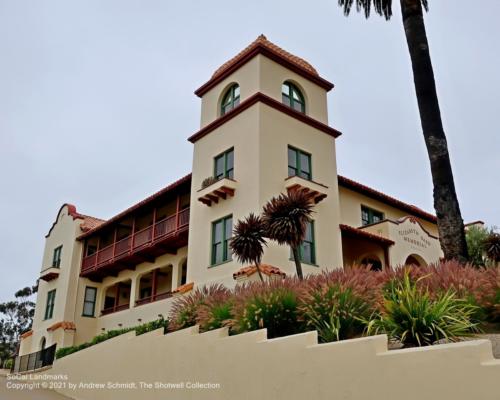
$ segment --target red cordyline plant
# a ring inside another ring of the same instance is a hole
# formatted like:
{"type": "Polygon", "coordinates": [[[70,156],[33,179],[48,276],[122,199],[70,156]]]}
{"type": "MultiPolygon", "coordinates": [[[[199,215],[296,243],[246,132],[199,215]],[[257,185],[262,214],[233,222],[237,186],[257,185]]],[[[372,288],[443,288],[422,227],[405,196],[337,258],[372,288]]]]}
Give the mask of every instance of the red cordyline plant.
{"type": "Polygon", "coordinates": [[[302,281],[303,275],[299,252],[299,248],[305,238],[307,225],[311,220],[314,205],[311,198],[305,191],[299,190],[295,190],[285,194],[281,194],[277,197],[273,197],[263,208],[263,214],[262,218],[266,231],[267,237],[281,245],[287,245],[291,248],[295,263],[298,277],[302,281]]]}
{"type": "Polygon", "coordinates": [[[261,217],[260,217],[250,212],[249,216],[237,222],[233,231],[233,236],[230,242],[230,247],[233,253],[241,263],[250,263],[255,265],[260,279],[263,282],[263,277],[261,272],[260,265],[266,244],[265,235],[265,229],[261,217]]]}
{"type": "Polygon", "coordinates": [[[170,323],[169,326],[169,330],[173,331],[186,328],[197,324],[198,314],[200,307],[206,303],[210,298],[224,298],[225,296],[229,297],[231,293],[230,290],[221,284],[212,284],[210,285],[197,288],[192,292],[182,296],[175,300],[170,311],[169,316],[170,323]]]}

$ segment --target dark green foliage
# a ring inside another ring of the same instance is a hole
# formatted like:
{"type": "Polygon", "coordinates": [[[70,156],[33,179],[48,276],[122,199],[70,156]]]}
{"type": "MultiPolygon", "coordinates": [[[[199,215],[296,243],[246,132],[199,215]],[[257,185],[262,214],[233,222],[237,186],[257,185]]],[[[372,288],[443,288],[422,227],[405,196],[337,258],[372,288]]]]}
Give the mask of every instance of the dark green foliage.
{"type": "Polygon", "coordinates": [[[260,217],[250,212],[249,216],[244,219],[237,222],[233,231],[233,236],[230,243],[230,247],[233,253],[237,258],[240,263],[250,263],[256,265],[259,276],[262,282],[263,278],[260,269],[260,265],[264,251],[264,246],[266,246],[265,233],[264,225],[260,217]]]}
{"type": "Polygon", "coordinates": [[[328,286],[322,286],[308,290],[301,300],[300,313],[305,322],[306,326],[312,330],[317,330],[319,338],[321,342],[329,342],[352,338],[360,335],[364,332],[365,325],[362,320],[369,317],[371,311],[367,303],[360,297],[354,294],[351,288],[343,288],[339,285],[335,284],[328,286]]]}
{"type": "Polygon", "coordinates": [[[15,293],[15,300],[0,303],[0,364],[5,360],[10,358],[15,352],[21,334],[30,330],[32,325],[33,316],[34,316],[35,303],[31,300],[31,296],[37,292],[37,286],[27,287],[20,290],[15,293]]]}
{"type": "Polygon", "coordinates": [[[375,312],[371,319],[366,321],[368,334],[387,333],[389,337],[400,341],[407,346],[423,346],[430,345],[439,340],[444,339],[454,341],[463,336],[469,336],[478,331],[477,324],[472,321],[477,308],[464,299],[457,298],[454,291],[450,290],[443,292],[432,298],[427,290],[419,288],[410,278],[409,274],[405,273],[403,279],[392,279],[384,291],[384,304],[382,309],[375,312]]]}
{"type": "Polygon", "coordinates": [[[476,266],[485,266],[484,254],[485,256],[485,241],[489,235],[488,230],[482,227],[478,226],[470,226],[466,232],[466,239],[470,262],[476,266]]]}
{"type": "Polygon", "coordinates": [[[491,232],[484,240],[484,249],[486,253],[487,258],[494,263],[500,263],[500,234],[495,232],[491,232]]]}

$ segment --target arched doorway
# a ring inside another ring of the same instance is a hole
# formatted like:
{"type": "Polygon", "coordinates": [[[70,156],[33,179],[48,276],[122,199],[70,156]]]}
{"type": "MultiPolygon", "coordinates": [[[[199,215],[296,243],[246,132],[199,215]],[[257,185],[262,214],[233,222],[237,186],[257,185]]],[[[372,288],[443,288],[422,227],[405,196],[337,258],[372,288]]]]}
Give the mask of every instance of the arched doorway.
{"type": "Polygon", "coordinates": [[[427,266],[427,264],[425,260],[420,256],[416,254],[412,254],[408,256],[404,264],[407,265],[414,266],[418,267],[427,266]]]}
{"type": "Polygon", "coordinates": [[[44,350],[46,346],[46,339],[47,338],[43,337],[42,338],[40,341],[40,350],[44,350]]]}
{"type": "Polygon", "coordinates": [[[376,271],[381,271],[382,269],[382,263],[380,259],[380,258],[375,255],[370,255],[363,258],[360,263],[363,266],[369,266],[371,270],[376,271]]]}

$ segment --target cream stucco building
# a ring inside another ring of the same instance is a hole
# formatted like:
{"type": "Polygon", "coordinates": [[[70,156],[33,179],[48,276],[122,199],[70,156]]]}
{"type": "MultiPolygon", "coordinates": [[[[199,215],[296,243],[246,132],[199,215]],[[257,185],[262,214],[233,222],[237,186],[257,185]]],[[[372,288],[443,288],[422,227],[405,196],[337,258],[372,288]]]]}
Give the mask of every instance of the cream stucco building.
{"type": "MultiPolygon", "coordinates": [[[[208,81],[195,92],[201,99],[201,128],[188,139],[193,145],[193,172],[108,220],[102,220],[79,213],[73,205],[64,203],[46,237],[33,330],[22,336],[20,355],[31,353],[53,344],[59,347],[79,344],[106,330],[136,325],[167,315],[174,296],[210,282],[221,282],[231,287],[243,279],[256,279],[252,269],[242,265],[232,258],[228,246],[234,222],[253,212],[258,213],[271,197],[290,190],[307,190],[316,203],[314,217],[301,250],[304,272],[308,274],[358,264],[369,264],[378,269],[405,263],[421,265],[437,261],[441,254],[437,236],[436,217],[427,212],[337,174],[336,141],[341,133],[328,125],[327,94],[334,86],[319,75],[309,63],[287,52],[261,37],[217,70],[208,81]]],[[[288,248],[270,243],[263,258],[267,274],[294,275],[295,268],[288,248]]]]}

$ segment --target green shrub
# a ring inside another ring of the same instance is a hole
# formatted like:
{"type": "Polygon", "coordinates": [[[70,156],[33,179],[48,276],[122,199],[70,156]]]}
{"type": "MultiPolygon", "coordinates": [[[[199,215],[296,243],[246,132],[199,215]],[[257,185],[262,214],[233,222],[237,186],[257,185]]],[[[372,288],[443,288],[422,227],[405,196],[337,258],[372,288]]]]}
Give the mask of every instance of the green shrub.
{"type": "Polygon", "coordinates": [[[168,320],[161,318],[160,319],[153,321],[134,327],[125,328],[121,329],[110,330],[102,333],[94,337],[91,341],[83,343],[79,345],[66,347],[61,348],[56,350],[56,358],[59,359],[68,355],[79,351],[103,342],[110,339],[135,330],[136,335],[140,335],[160,328],[162,327],[166,328],[168,325],[168,320]]]}
{"type": "Polygon", "coordinates": [[[162,328],[163,328],[165,333],[168,327],[168,320],[164,319],[165,318],[160,318],[160,319],[149,322],[136,327],[135,330],[137,336],[156,330],[162,328]]]}
{"type": "Polygon", "coordinates": [[[277,282],[257,283],[245,286],[243,290],[240,290],[236,297],[236,307],[234,307],[235,319],[235,331],[240,332],[251,331],[266,328],[267,332],[268,338],[274,338],[294,334],[303,331],[303,325],[299,322],[297,314],[298,304],[297,281],[293,280],[286,280],[277,282]]]}
{"type": "Polygon", "coordinates": [[[489,234],[488,230],[481,226],[472,225],[467,229],[466,234],[466,239],[469,257],[470,262],[475,266],[485,266],[485,246],[484,244],[489,234]]]}
{"type": "Polygon", "coordinates": [[[313,288],[304,295],[302,299],[300,308],[301,316],[304,320],[306,327],[317,330],[319,338],[321,342],[331,342],[355,337],[361,335],[364,330],[363,318],[368,318],[371,312],[367,303],[360,297],[354,294],[352,288],[342,288],[339,284],[330,286],[313,288]]]}
{"type": "Polygon", "coordinates": [[[14,362],[14,360],[12,359],[7,359],[4,364],[4,368],[7,369],[12,369],[14,362]]]}
{"type": "Polygon", "coordinates": [[[432,299],[427,289],[417,287],[418,283],[422,278],[414,282],[410,278],[407,272],[401,280],[395,279],[389,282],[383,293],[384,299],[384,304],[381,310],[375,313],[370,320],[365,320],[368,334],[387,333],[389,337],[400,341],[406,346],[422,346],[429,345],[441,339],[445,339],[453,341],[462,336],[469,336],[478,330],[477,324],[472,321],[477,308],[465,299],[456,298],[454,291],[450,290],[437,295],[432,299]]]}
{"type": "Polygon", "coordinates": [[[213,298],[203,304],[199,309],[197,313],[197,320],[200,326],[200,332],[208,331],[228,326],[230,326],[233,320],[233,314],[232,310],[233,306],[233,301],[228,298],[224,299],[218,298],[213,298]]]}

